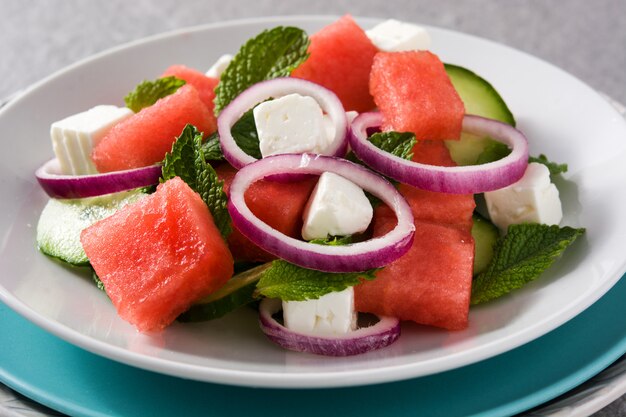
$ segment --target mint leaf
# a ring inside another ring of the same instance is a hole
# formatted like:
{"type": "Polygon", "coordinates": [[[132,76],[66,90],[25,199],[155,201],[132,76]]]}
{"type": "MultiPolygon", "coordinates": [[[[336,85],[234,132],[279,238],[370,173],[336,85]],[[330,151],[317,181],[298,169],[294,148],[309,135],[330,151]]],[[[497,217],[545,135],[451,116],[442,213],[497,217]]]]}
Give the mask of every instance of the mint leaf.
{"type": "Polygon", "coordinates": [[[410,132],[404,132],[387,131],[383,132],[378,132],[369,137],[368,140],[373,144],[380,149],[403,159],[410,160],[413,155],[412,150],[417,141],[414,134],[410,132]]]}
{"type": "Polygon", "coordinates": [[[329,246],[340,246],[348,244],[353,243],[353,239],[352,235],[348,235],[344,236],[329,236],[324,239],[313,239],[308,242],[311,243],[329,246]]]}
{"type": "Polygon", "coordinates": [[[274,260],[270,268],[266,270],[257,285],[256,293],[267,297],[276,298],[286,301],[301,301],[318,298],[330,292],[339,291],[358,284],[364,279],[371,280],[375,278],[375,270],[351,273],[331,273],[308,269],[297,266],[283,260],[274,260]]]}
{"type": "Polygon", "coordinates": [[[187,82],[170,75],[169,77],[159,78],[153,81],[144,81],[135,87],[124,99],[126,106],[136,113],[142,109],[150,106],[160,99],[174,93],[187,82]]]}
{"type": "Polygon", "coordinates": [[[202,135],[194,126],[187,124],[177,139],[172,148],[171,152],[166,155],[162,167],[162,182],[177,176],[187,183],[194,191],[198,192],[210,210],[217,228],[226,240],[231,231],[230,217],[227,210],[227,197],[223,189],[223,181],[219,180],[215,171],[211,165],[207,163],[202,148],[202,135]]]}
{"type": "MultiPolygon", "coordinates": [[[[261,159],[262,157],[259,146],[259,141],[252,108],[250,109],[232,126],[231,133],[238,146],[247,154],[257,159],[261,159]]],[[[216,161],[223,160],[224,158],[220,145],[219,135],[216,131],[203,143],[202,147],[207,161],[216,161]]]]}
{"type": "Polygon", "coordinates": [[[559,227],[555,225],[551,226],[540,224],[520,224],[509,226],[507,234],[498,240],[494,249],[494,256],[486,270],[475,278],[472,287],[471,304],[479,304],[502,296],[518,288],[535,279],[552,264],[574,240],[585,232],[584,228],[559,227]]]}
{"type": "Polygon", "coordinates": [[[286,77],[308,57],[307,50],[310,42],[306,32],[298,28],[283,26],[264,31],[244,44],[220,77],[220,82],[216,88],[215,107],[215,114],[218,115],[224,107],[243,91],[254,84],[262,81],[280,77],[286,77]]]}
{"type": "MultiPolygon", "coordinates": [[[[414,134],[410,132],[403,132],[388,131],[384,132],[378,132],[367,138],[373,145],[386,152],[388,152],[403,159],[410,160],[413,155],[412,150],[417,141],[414,134]]],[[[352,162],[371,168],[363,163],[353,152],[349,152],[346,159],[352,162]]],[[[373,207],[377,207],[382,201],[368,192],[364,192],[373,207]]],[[[395,180],[387,178],[393,184],[397,184],[395,180]]]]}
{"type": "Polygon", "coordinates": [[[550,175],[553,176],[563,173],[567,172],[568,168],[568,164],[560,164],[553,162],[549,161],[547,157],[543,154],[541,154],[537,157],[532,157],[534,156],[529,157],[529,162],[535,162],[543,164],[547,166],[550,172],[550,175]]]}
{"type": "Polygon", "coordinates": [[[204,155],[206,161],[220,161],[224,159],[224,156],[220,145],[219,136],[217,132],[215,132],[207,138],[202,144],[202,151],[204,155]]]}
{"type": "Polygon", "coordinates": [[[259,140],[253,113],[253,108],[244,113],[242,117],[232,126],[231,133],[238,146],[247,154],[257,159],[261,159],[262,157],[259,146],[259,140]]]}

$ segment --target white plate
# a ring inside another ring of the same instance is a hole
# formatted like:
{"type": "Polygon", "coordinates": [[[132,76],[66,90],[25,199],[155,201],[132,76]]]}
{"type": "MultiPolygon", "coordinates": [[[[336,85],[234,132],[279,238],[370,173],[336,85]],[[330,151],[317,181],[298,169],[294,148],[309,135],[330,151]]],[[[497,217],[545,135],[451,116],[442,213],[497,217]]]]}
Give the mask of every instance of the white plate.
{"type": "MultiPolygon", "coordinates": [[[[254,311],[244,309],[221,320],[199,324],[175,324],[158,336],[142,335],[118,317],[108,299],[86,278],[40,254],[35,247],[35,225],[46,198],[34,179],[33,170],[52,156],[48,131],[51,122],[101,103],[122,104],[122,97],[140,81],[157,77],[169,64],[180,63],[200,69],[208,68],[219,55],[236,51],[242,42],[267,27],[288,23],[312,32],[333,20],[328,17],[294,17],[249,20],[194,28],[163,35],[117,48],[72,66],[39,83],[0,111],[0,127],[4,149],[0,171],[0,242],[0,300],[45,329],[85,349],[128,364],[186,378],[240,385],[271,387],[329,387],[368,384],[422,376],[469,364],[498,354],[537,338],[575,316],[602,296],[626,270],[626,219],[622,214],[626,201],[623,187],[626,176],[626,124],[616,111],[591,89],[568,74],[540,60],[496,43],[432,27],[433,49],[444,61],[462,65],[483,75],[501,92],[530,141],[532,154],[545,153],[555,161],[568,163],[569,171],[560,185],[565,213],[563,224],[587,228],[587,234],[568,250],[565,257],[539,279],[513,295],[471,310],[469,329],[454,333],[405,323],[400,341],[385,349],[349,358],[329,358],[283,351],[267,341],[258,328],[254,311]]],[[[375,20],[362,19],[363,27],[369,27],[375,20]]]]}

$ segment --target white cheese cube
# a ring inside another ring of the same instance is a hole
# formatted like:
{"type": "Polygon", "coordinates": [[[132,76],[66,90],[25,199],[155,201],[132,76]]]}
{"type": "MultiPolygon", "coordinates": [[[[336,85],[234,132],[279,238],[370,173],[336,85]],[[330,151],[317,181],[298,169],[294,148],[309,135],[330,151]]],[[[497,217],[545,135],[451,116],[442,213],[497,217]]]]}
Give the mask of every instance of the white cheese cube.
{"type": "Polygon", "coordinates": [[[354,291],[352,286],[342,291],[329,293],[315,300],[299,301],[283,301],[283,317],[284,323],[287,328],[298,332],[322,334],[338,334],[347,333],[356,329],[357,321],[357,315],[354,305],[354,291]]]}
{"type": "Polygon", "coordinates": [[[322,153],[329,145],[332,139],[327,135],[334,132],[334,128],[330,129],[329,122],[324,120],[324,116],[321,108],[314,98],[297,94],[290,94],[282,97],[264,102],[254,108],[253,113],[259,139],[259,147],[263,157],[276,154],[309,152],[322,153]]]}
{"type": "Polygon", "coordinates": [[[488,211],[493,223],[502,231],[506,231],[510,224],[535,223],[553,225],[558,225],[562,218],[562,209],[558,190],[555,185],[550,182],[550,174],[548,169],[545,165],[538,163],[530,163],[521,179],[515,183],[502,189],[484,193],[488,211]]]}
{"type": "Polygon", "coordinates": [[[229,54],[225,54],[220,56],[216,62],[212,65],[206,73],[206,76],[219,79],[224,70],[228,67],[234,56],[229,54]]]}
{"type": "Polygon", "coordinates": [[[334,236],[345,236],[365,231],[371,222],[373,215],[373,209],[363,190],[355,184],[341,176],[330,172],[325,172],[320,177],[306,205],[303,217],[302,237],[306,240],[325,238],[329,235],[334,236]]]}
{"type": "Polygon", "coordinates": [[[134,114],[130,109],[117,107],[112,105],[100,105],[81,113],[76,114],[51,124],[51,135],[53,150],[59,162],[62,174],[78,175],[95,174],[97,171],[91,159],[92,150],[114,125],[134,114]]]}
{"type": "Polygon", "coordinates": [[[430,36],[424,28],[413,24],[398,21],[393,19],[389,19],[366,31],[368,37],[379,50],[389,52],[395,52],[417,50],[429,50],[431,42],[430,36]]]}

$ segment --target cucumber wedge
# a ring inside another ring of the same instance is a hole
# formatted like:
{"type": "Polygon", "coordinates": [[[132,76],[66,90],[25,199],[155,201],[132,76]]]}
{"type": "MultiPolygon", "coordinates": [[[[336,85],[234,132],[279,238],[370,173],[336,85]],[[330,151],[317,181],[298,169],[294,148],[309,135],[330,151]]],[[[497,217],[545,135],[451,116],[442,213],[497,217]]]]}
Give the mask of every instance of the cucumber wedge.
{"type": "Polygon", "coordinates": [[[513,115],[500,95],[490,83],[475,73],[465,68],[450,64],[445,64],[445,69],[453,85],[459,94],[465,106],[467,114],[472,114],[498,120],[511,125],[515,126],[516,123],[513,115]]]}
{"type": "Polygon", "coordinates": [[[475,276],[484,271],[491,261],[493,257],[495,244],[499,237],[499,232],[496,226],[476,212],[473,216],[473,224],[471,232],[475,242],[475,252],[473,274],[475,276]]]}
{"type": "Polygon", "coordinates": [[[205,321],[219,318],[232,311],[256,300],[254,293],[257,283],[265,271],[271,266],[271,261],[240,273],[232,277],[225,285],[215,292],[204,298],[195,304],[188,310],[180,315],[177,320],[181,322],[194,322],[205,321]]]}
{"type": "Polygon", "coordinates": [[[83,229],[113,214],[118,210],[126,205],[136,201],[145,195],[138,191],[131,191],[99,197],[80,199],[50,199],[41,213],[37,227],[37,245],[43,253],[74,265],[81,266],[87,265],[89,261],[80,242],[80,235],[83,229]]]}
{"type": "MultiPolygon", "coordinates": [[[[459,94],[465,106],[466,113],[477,115],[497,120],[515,126],[515,120],[511,112],[502,98],[492,85],[480,76],[465,68],[450,64],[445,64],[445,69],[453,85],[459,94]]],[[[460,165],[473,165],[479,163],[483,150],[489,147],[497,146],[497,142],[491,139],[462,134],[461,139],[457,141],[445,141],[454,161],[460,165]]]]}

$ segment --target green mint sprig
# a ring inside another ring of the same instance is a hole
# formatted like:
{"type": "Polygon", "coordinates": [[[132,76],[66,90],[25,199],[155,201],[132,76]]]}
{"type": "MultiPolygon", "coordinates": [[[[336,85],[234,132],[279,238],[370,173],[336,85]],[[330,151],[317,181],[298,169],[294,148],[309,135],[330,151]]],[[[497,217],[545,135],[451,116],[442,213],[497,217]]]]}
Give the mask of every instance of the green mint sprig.
{"type": "Polygon", "coordinates": [[[559,164],[548,160],[548,158],[543,154],[541,154],[537,157],[532,157],[534,156],[529,157],[529,163],[534,162],[540,163],[546,165],[550,171],[550,175],[553,176],[563,173],[567,172],[568,168],[568,164],[559,164]]]}
{"type": "Polygon", "coordinates": [[[354,240],[352,235],[347,235],[345,236],[328,236],[327,238],[319,239],[313,239],[308,242],[311,243],[329,246],[340,246],[349,244],[353,243],[354,240]]]}
{"type": "MultiPolygon", "coordinates": [[[[232,127],[231,133],[238,146],[247,154],[257,159],[261,159],[262,157],[259,146],[259,142],[258,135],[252,109],[245,113],[232,127]]],[[[218,161],[224,159],[223,153],[220,146],[220,141],[218,132],[214,132],[203,144],[203,150],[207,161],[218,161]]]]}
{"type": "Polygon", "coordinates": [[[171,152],[166,155],[162,165],[162,182],[177,176],[189,185],[194,191],[198,192],[203,200],[207,205],[217,227],[226,241],[232,229],[230,217],[227,210],[227,197],[223,189],[223,181],[220,181],[213,167],[207,163],[202,148],[202,135],[194,126],[187,124],[173,146],[171,152]]]}
{"type": "Polygon", "coordinates": [[[160,99],[172,94],[176,92],[179,88],[183,86],[186,82],[173,76],[168,76],[170,77],[159,78],[153,81],[144,81],[135,87],[124,99],[127,107],[136,113],[142,109],[150,106],[160,99]]]}
{"type": "Polygon", "coordinates": [[[384,151],[406,160],[411,160],[413,155],[412,150],[417,141],[414,134],[410,132],[404,132],[387,131],[383,132],[378,132],[373,134],[368,140],[375,146],[384,151]]]}
{"type": "Polygon", "coordinates": [[[288,77],[292,71],[308,58],[307,50],[310,42],[308,35],[301,29],[293,27],[286,27],[280,26],[263,32],[247,41],[240,49],[221,76],[220,81],[216,89],[215,104],[215,111],[216,115],[238,95],[252,85],[262,81],[280,77],[288,77]]]}
{"type": "Polygon", "coordinates": [[[257,285],[256,294],[273,298],[279,298],[284,301],[303,301],[313,299],[317,299],[330,292],[341,291],[351,286],[357,285],[363,280],[371,280],[375,278],[376,269],[361,272],[347,273],[331,273],[308,269],[297,266],[283,260],[274,260],[270,268],[265,271],[257,285]]]}
{"type": "Polygon", "coordinates": [[[561,227],[554,225],[550,226],[541,224],[521,224],[509,226],[507,234],[498,241],[494,249],[494,256],[486,270],[475,278],[472,285],[471,304],[479,304],[502,296],[534,280],[560,257],[566,248],[585,232],[584,228],[561,227]]]}

